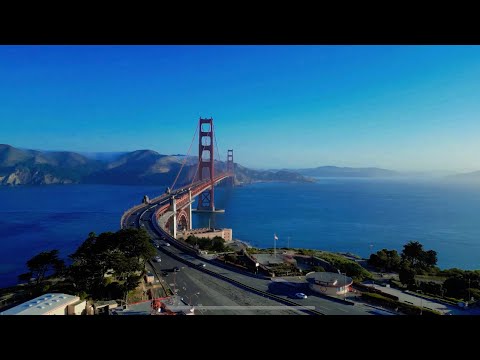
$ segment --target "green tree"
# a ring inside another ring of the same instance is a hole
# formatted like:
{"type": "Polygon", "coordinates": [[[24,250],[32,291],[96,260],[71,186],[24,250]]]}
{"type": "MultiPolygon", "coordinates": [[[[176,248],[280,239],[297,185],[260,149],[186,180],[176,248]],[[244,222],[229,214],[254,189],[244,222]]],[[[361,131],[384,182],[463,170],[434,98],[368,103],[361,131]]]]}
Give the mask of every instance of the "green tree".
{"type": "Polygon", "coordinates": [[[110,293],[116,293],[119,286],[126,291],[132,286],[135,281],[139,282],[139,277],[145,266],[145,262],[155,255],[156,251],[150,242],[150,238],[147,232],[143,229],[139,230],[135,229],[129,229],[127,230],[121,230],[115,233],[110,232],[102,233],[98,236],[94,233],[90,233],[88,237],[70,257],[74,261],[69,270],[69,275],[74,287],[78,293],[85,293],[92,298],[101,298],[105,297],[110,293]],[[115,276],[117,280],[122,279],[123,283],[118,286],[108,284],[111,280],[107,281],[105,277],[106,272],[110,269],[114,271],[115,276]]]}
{"type": "Polygon", "coordinates": [[[377,268],[382,269],[386,271],[397,271],[400,265],[401,259],[397,251],[393,250],[382,249],[375,254],[371,254],[371,255],[368,261],[369,265],[373,266],[377,268]]]}
{"type": "Polygon", "coordinates": [[[23,279],[34,277],[37,285],[41,283],[49,273],[54,274],[64,271],[65,265],[64,260],[58,259],[59,251],[55,249],[47,252],[42,252],[28,260],[26,264],[29,270],[29,273],[23,274],[21,275],[23,279]]]}
{"type": "Polygon", "coordinates": [[[414,269],[410,266],[412,265],[407,261],[403,261],[399,271],[399,278],[402,283],[403,284],[410,288],[415,287],[415,277],[416,273],[414,269]]]}
{"type": "Polygon", "coordinates": [[[432,250],[431,250],[424,252],[422,256],[422,261],[425,267],[427,267],[427,268],[435,266],[437,263],[437,255],[436,251],[432,250]]]}
{"type": "Polygon", "coordinates": [[[113,254],[117,253],[117,242],[115,238],[115,234],[111,232],[105,232],[97,236],[95,233],[90,233],[88,237],[70,257],[73,262],[68,271],[69,277],[77,293],[86,293],[91,298],[98,298],[103,291],[105,284],[105,274],[108,269],[111,269],[114,262],[113,254]]]}
{"type": "Polygon", "coordinates": [[[18,281],[21,282],[29,282],[32,277],[32,273],[31,272],[27,272],[27,273],[20,274],[18,277],[18,281]]]}
{"type": "Polygon", "coordinates": [[[144,266],[146,262],[156,254],[156,250],[150,242],[150,237],[148,233],[145,229],[123,229],[116,233],[115,237],[117,244],[118,249],[128,257],[136,258],[138,262],[140,262],[144,266]]]}
{"type": "Polygon", "coordinates": [[[401,256],[402,260],[407,261],[410,263],[412,268],[416,268],[418,264],[422,261],[423,253],[424,253],[423,249],[423,245],[421,244],[417,241],[411,241],[405,245],[401,256]]]}
{"type": "Polygon", "coordinates": [[[466,281],[464,277],[452,277],[445,280],[443,286],[446,291],[446,296],[455,298],[459,299],[466,298],[467,295],[468,281],[466,281]]]}

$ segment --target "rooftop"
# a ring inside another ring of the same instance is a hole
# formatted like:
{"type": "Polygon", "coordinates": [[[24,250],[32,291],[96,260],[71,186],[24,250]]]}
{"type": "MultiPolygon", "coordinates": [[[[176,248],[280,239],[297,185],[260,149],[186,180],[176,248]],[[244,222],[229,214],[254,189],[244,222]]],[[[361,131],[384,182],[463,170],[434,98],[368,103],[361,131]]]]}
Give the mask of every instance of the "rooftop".
{"type": "Polygon", "coordinates": [[[0,312],[0,315],[44,315],[53,310],[60,308],[64,308],[68,305],[80,300],[78,296],[71,295],[59,293],[48,293],[33,299],[9,309],[3,312],[0,312]]]}
{"type": "Polygon", "coordinates": [[[352,284],[353,279],[349,277],[342,274],[329,272],[313,272],[306,275],[306,281],[310,283],[315,283],[318,285],[329,287],[341,287],[352,284]]]}

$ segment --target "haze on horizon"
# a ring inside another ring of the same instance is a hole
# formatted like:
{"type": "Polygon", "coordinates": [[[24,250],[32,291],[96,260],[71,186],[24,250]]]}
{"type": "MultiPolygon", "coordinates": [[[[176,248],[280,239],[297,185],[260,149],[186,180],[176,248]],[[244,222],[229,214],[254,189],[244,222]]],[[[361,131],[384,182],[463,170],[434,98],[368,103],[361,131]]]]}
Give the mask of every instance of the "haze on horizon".
{"type": "Polygon", "coordinates": [[[480,46],[0,46],[0,142],[21,148],[86,152],[111,152],[151,149],[163,154],[184,154],[188,149],[199,117],[214,117],[220,151],[226,154],[227,147],[235,149],[235,161],[253,168],[305,168],[326,165],[361,167],[378,167],[402,171],[448,170],[458,172],[480,171],[479,111],[480,77],[480,46]]]}

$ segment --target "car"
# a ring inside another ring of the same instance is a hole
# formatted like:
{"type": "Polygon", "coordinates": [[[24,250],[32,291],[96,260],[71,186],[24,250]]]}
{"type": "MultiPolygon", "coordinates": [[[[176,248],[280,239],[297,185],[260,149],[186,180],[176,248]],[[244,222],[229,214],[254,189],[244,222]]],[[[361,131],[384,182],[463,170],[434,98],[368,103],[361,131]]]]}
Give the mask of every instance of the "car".
{"type": "Polygon", "coordinates": [[[155,256],[154,261],[158,263],[159,262],[161,262],[161,260],[160,256],[155,256]]]}
{"type": "Polygon", "coordinates": [[[180,269],[179,267],[174,267],[173,270],[173,272],[177,272],[181,270],[180,269]]]}
{"type": "Polygon", "coordinates": [[[168,272],[167,271],[163,271],[162,274],[162,276],[166,277],[168,274],[168,272]]]}
{"type": "Polygon", "coordinates": [[[306,299],[307,297],[308,296],[303,293],[297,293],[296,292],[295,297],[301,299],[306,299]]]}
{"type": "Polygon", "coordinates": [[[167,242],[166,241],[165,246],[169,247],[170,245],[171,244],[167,242]]]}
{"type": "Polygon", "coordinates": [[[205,269],[206,265],[205,263],[200,263],[196,265],[199,267],[204,267],[205,269]]]}

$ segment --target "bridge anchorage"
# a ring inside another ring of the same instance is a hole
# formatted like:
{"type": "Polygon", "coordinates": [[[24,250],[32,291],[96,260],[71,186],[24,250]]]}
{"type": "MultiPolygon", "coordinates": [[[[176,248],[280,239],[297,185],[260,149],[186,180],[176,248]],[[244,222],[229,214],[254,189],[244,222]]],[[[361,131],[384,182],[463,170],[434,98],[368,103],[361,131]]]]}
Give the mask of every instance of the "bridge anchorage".
{"type": "MultiPolygon", "coordinates": [[[[192,230],[192,212],[213,213],[222,213],[226,210],[215,208],[214,199],[214,188],[217,183],[226,180],[230,185],[234,185],[234,173],[233,150],[228,150],[226,169],[218,167],[215,176],[214,145],[215,140],[214,133],[213,119],[200,118],[197,130],[199,133],[199,148],[198,163],[191,184],[175,189],[175,185],[183,168],[184,163],[180,169],[172,186],[167,189],[166,193],[155,200],[164,199],[161,203],[166,205],[159,206],[155,214],[157,224],[175,238],[177,238],[177,232],[192,230]],[[197,209],[192,209],[194,201],[198,196],[198,202],[197,209]]],[[[192,140],[192,146],[194,141],[196,134],[192,140]]],[[[221,163],[217,162],[217,166],[221,163]]]]}

